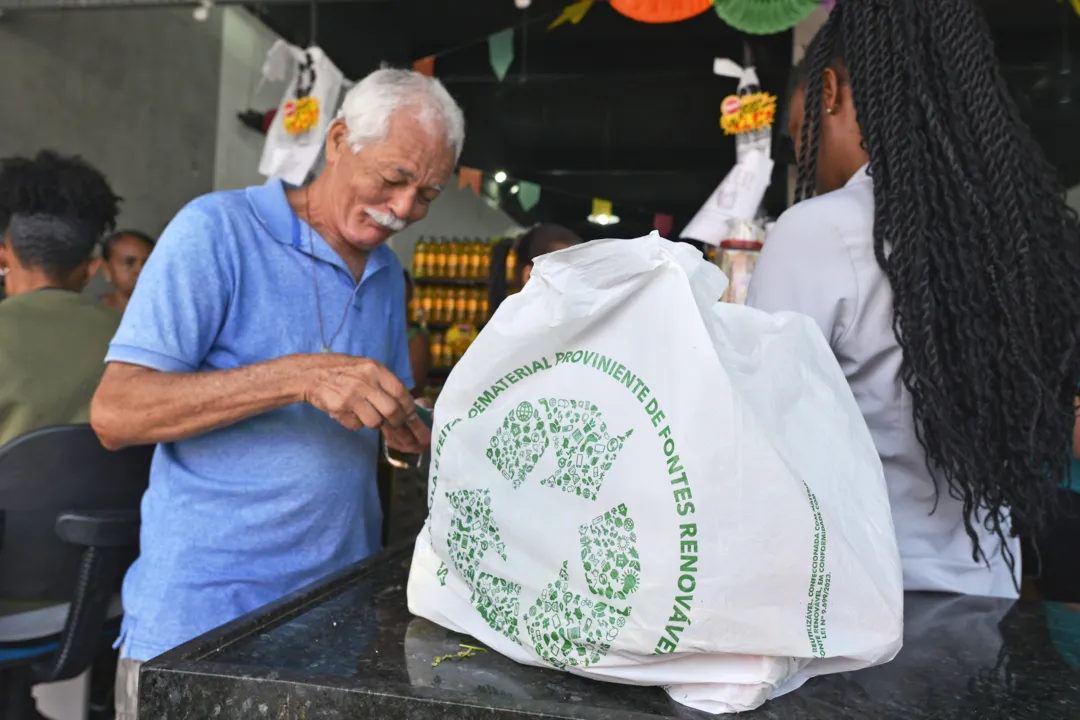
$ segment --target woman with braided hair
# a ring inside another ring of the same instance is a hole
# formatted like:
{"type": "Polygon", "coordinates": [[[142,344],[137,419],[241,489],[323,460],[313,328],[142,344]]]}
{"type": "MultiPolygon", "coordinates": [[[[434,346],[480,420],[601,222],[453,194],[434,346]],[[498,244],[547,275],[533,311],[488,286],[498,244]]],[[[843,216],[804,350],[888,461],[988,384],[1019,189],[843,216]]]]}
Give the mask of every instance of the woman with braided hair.
{"type": "Polygon", "coordinates": [[[869,427],[884,466],[907,589],[1016,597],[1020,578],[1020,552],[1014,529],[1037,534],[1054,517],[1057,486],[1068,472],[1076,390],[1080,374],[1080,223],[1064,202],[1054,171],[1022,122],[1001,78],[986,22],[971,0],[840,0],[798,69],[789,125],[798,157],[798,203],[782,216],[763,247],[747,303],[768,311],[798,310],[816,320],[843,368],[869,427]]]}

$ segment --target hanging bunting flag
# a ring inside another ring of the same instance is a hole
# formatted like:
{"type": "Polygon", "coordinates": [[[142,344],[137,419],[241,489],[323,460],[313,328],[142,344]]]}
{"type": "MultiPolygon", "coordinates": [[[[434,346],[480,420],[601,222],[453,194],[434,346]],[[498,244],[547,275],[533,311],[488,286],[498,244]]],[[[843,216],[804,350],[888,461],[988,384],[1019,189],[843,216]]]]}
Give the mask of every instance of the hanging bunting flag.
{"type": "Polygon", "coordinates": [[[548,27],[549,31],[568,22],[575,25],[581,22],[593,5],[593,0],[580,0],[564,7],[561,13],[548,27]]]}
{"type": "Polygon", "coordinates": [[[598,198],[593,198],[592,203],[592,216],[609,216],[613,215],[612,203],[610,201],[598,198]]]}
{"type": "Polygon", "coordinates": [[[541,189],[539,185],[526,181],[519,181],[517,195],[519,203],[524,211],[528,212],[537,205],[540,199],[541,189]]]}
{"type": "MultiPolygon", "coordinates": [[[[1071,4],[1074,10],[1078,14],[1080,14],[1080,0],[1071,0],[1071,4]]],[[[1064,0],[1058,0],[1059,4],[1064,0]]]]}
{"type": "Polygon", "coordinates": [[[413,70],[418,73],[430,77],[434,75],[435,56],[428,56],[417,60],[413,64],[413,70]]]}
{"type": "Polygon", "coordinates": [[[653,227],[661,236],[666,238],[670,235],[673,225],[674,219],[672,215],[663,213],[656,213],[654,216],[654,222],[653,227]]]}
{"type": "Polygon", "coordinates": [[[482,174],[480,170],[473,168],[462,166],[458,170],[458,188],[462,189],[468,186],[478,195],[481,193],[482,174]]]}
{"type": "Polygon", "coordinates": [[[497,78],[502,81],[505,77],[515,57],[514,46],[514,28],[508,28],[502,31],[490,35],[488,39],[490,64],[497,78]]]}

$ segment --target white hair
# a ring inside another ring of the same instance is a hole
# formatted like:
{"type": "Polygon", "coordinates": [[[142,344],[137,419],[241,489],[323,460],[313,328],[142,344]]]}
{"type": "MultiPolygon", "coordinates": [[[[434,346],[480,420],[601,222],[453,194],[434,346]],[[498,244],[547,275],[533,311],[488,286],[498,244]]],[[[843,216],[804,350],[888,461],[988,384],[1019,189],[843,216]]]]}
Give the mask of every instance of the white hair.
{"type": "Polygon", "coordinates": [[[348,130],[348,141],[355,151],[368,144],[384,140],[389,132],[390,119],[396,112],[407,111],[432,133],[444,136],[448,147],[454,150],[455,162],[460,158],[465,138],[465,120],[462,110],[442,84],[438,80],[410,70],[384,68],[372,72],[350,89],[344,98],[339,115],[344,121],[348,130]]]}

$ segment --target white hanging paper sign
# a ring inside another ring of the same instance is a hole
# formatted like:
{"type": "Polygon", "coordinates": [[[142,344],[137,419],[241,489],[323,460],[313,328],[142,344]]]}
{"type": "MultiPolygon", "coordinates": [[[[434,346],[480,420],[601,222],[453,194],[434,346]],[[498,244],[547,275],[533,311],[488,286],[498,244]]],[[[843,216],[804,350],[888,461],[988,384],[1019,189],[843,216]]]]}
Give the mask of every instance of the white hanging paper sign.
{"type": "Polygon", "coordinates": [[[759,152],[751,152],[736,164],[680,234],[681,238],[697,240],[715,246],[727,238],[732,222],[754,221],[770,181],[774,163],[770,158],[759,152]]]}
{"type": "Polygon", "coordinates": [[[279,178],[292,185],[301,185],[319,157],[329,125],[333,121],[343,87],[344,78],[341,72],[320,48],[314,47],[304,50],[279,42],[272,47],[263,66],[263,75],[267,80],[282,79],[284,75],[282,69],[292,63],[294,73],[268,131],[258,172],[266,176],[279,178]]]}

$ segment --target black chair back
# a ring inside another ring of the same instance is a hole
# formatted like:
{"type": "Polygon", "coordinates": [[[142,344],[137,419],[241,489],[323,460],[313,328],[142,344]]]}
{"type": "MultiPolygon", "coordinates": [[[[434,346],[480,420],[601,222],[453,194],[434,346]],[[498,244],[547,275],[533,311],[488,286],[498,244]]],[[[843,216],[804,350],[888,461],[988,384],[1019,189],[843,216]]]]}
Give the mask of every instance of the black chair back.
{"type": "MultiPolygon", "coordinates": [[[[76,593],[84,551],[79,537],[70,537],[71,523],[59,522],[61,516],[120,513],[135,517],[136,538],[133,544],[129,538],[115,538],[111,541],[125,556],[118,561],[126,568],[137,554],[137,518],[141,498],[148,485],[153,446],[135,447],[116,452],[106,451],[89,425],[48,427],[22,436],[0,447],[0,599],[72,602],[76,593]]],[[[111,587],[97,590],[113,593],[119,590],[123,570],[109,580],[111,587]]]]}

